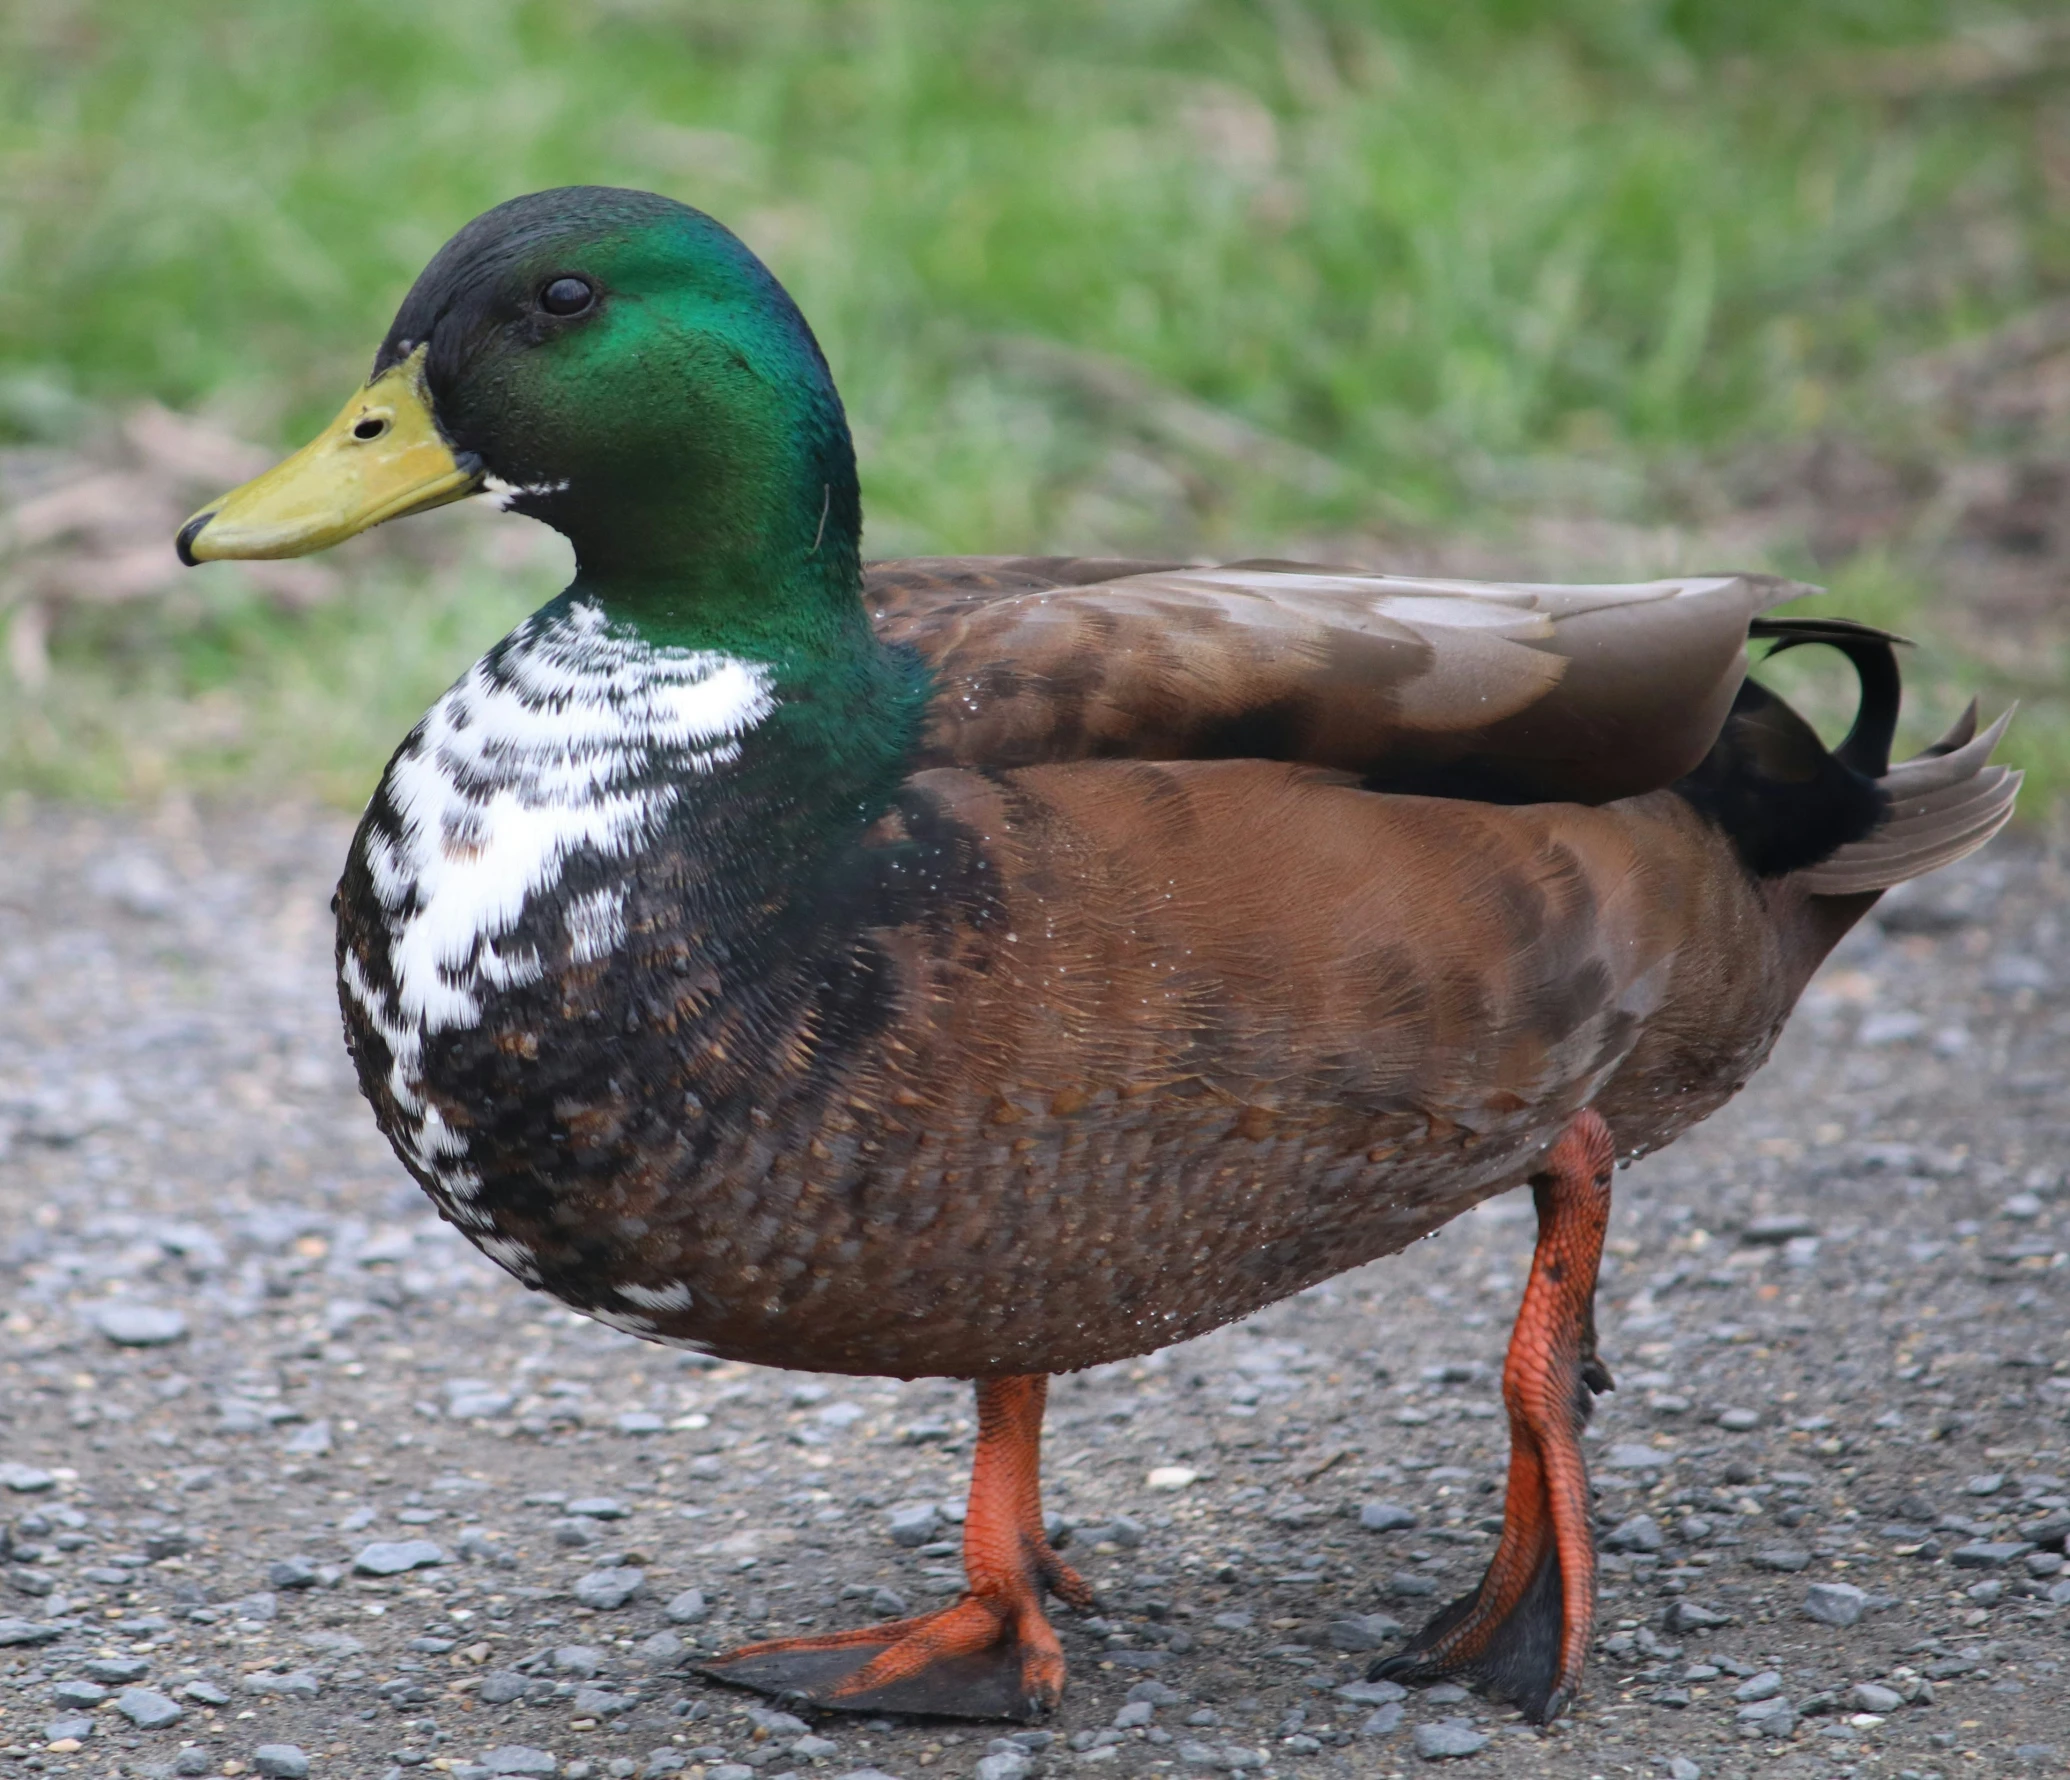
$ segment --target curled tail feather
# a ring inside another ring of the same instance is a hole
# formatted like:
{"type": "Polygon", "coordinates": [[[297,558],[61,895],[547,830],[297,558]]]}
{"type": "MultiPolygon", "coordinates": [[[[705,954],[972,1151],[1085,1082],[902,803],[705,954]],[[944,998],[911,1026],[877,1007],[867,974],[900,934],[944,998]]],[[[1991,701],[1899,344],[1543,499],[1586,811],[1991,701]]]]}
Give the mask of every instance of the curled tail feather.
{"type": "Polygon", "coordinates": [[[1958,860],[1985,844],[2010,819],[2023,775],[2019,771],[1989,761],[2013,714],[2010,708],[1987,729],[1977,733],[1978,707],[1974,700],[1946,736],[1912,759],[1893,765],[1876,780],[1890,800],[1885,815],[1868,835],[1847,843],[1801,874],[1813,894],[1845,895],[1884,890],[1958,860]]]}

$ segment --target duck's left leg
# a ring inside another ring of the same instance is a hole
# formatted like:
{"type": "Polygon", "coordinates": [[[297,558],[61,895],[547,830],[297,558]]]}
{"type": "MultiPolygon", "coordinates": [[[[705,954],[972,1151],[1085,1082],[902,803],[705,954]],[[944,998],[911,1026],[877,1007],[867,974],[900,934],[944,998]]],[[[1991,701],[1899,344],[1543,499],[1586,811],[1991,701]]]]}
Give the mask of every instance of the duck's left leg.
{"type": "Polygon", "coordinates": [[[1539,1230],[1531,1272],[1508,1352],[1503,1385],[1512,1443],[1504,1526],[1496,1552],[1477,1590],[1446,1607],[1417,1634],[1403,1652],[1374,1664],[1370,1677],[1416,1684],[1447,1679],[1464,1680],[1516,1705],[1533,1722],[1546,1723],[1563,1713],[1578,1691],[1595,1621],[1596,1573],[1589,1484],[1580,1439],[1594,1395],[1611,1388],[1610,1376],[1596,1355],[1593,1301],[1609,1210],[1614,1147],[1601,1117],[1587,1110],[1578,1115],[1532,1180],[1539,1230]]]}
{"type": "Polygon", "coordinates": [[[1028,1376],[977,1382],[978,1433],[964,1535],[967,1590],[960,1601],[937,1612],[833,1634],[752,1643],[702,1667],[708,1676],[775,1695],[835,1709],[1027,1720],[1055,1706],[1066,1677],[1062,1649],[1042,1610],[1045,1591],[1084,1612],[1094,1607],[1093,1591],[1052,1550],[1045,1535],[1039,1488],[1040,1434],[1046,1398],[1046,1377],[1028,1376]]]}

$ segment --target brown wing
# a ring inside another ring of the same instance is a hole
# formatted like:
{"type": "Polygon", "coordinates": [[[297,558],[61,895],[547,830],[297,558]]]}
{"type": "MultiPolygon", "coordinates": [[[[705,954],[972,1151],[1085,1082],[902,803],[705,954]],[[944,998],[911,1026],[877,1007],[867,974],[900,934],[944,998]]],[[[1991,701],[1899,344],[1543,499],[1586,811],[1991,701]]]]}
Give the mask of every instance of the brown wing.
{"type": "Polygon", "coordinates": [[[1095,758],[1260,758],[1348,770],[1375,788],[1509,801],[1605,802],[1672,784],[1707,752],[1744,676],[1747,623],[1758,613],[1810,590],[1769,576],[1708,576],[1620,586],[1472,583],[1266,561],[1205,568],[1098,559],[914,559],[872,565],[865,592],[879,635],[924,657],[938,681],[919,766],[1017,767],[1095,758]]]}

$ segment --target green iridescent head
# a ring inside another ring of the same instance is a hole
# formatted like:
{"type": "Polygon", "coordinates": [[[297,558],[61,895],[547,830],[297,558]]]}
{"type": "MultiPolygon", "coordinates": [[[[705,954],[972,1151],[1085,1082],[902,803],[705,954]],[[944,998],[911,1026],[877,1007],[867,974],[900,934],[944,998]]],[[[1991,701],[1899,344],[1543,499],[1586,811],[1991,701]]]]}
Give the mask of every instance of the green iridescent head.
{"type": "Polygon", "coordinates": [[[432,260],[404,300],[367,383],[325,433],[283,464],[192,517],[178,537],[183,560],[304,555],[389,519],[485,490],[561,531],[573,542],[583,584],[631,589],[672,606],[814,588],[855,592],[861,515],[852,444],[828,367],[802,315],[766,266],[726,228],[701,212],[651,193],[573,186],[511,200],[469,223],[432,260]]]}

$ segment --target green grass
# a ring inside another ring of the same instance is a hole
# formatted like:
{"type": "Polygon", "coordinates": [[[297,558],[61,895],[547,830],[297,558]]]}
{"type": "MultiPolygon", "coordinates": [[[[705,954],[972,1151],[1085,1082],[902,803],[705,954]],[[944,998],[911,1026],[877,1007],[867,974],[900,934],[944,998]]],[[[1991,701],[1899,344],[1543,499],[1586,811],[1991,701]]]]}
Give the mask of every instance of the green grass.
{"type": "MultiPolygon", "coordinates": [[[[1891,367],[2031,307],[2070,281],[2070,222],[2034,148],[2049,114],[2045,88],[1873,97],[1862,73],[2021,14],[1927,0],[611,0],[20,0],[0,16],[0,425],[47,432],[71,412],[151,394],[283,444],[335,411],[422,261],[466,218],[513,192],[580,180],[651,186],[714,211],[763,251],[815,322],[846,394],[862,448],[871,550],[1110,548],[1252,553],[1319,539],[1376,558],[1407,539],[1523,536],[1542,510],[1639,523],[1702,518],[1714,466],[1834,430],[1881,439],[1917,426],[1885,401],[1891,367]]],[[[68,623],[40,699],[0,690],[0,780],[117,795],[175,780],[306,783],[355,797],[411,713],[535,594],[476,566],[433,579],[369,556],[371,583],[345,604],[290,621],[224,586],[189,609],[68,623]]],[[[1931,632],[1931,602],[1901,563],[1877,598],[1931,632]]],[[[2027,731],[2070,723],[2052,704],[2027,731]]]]}

